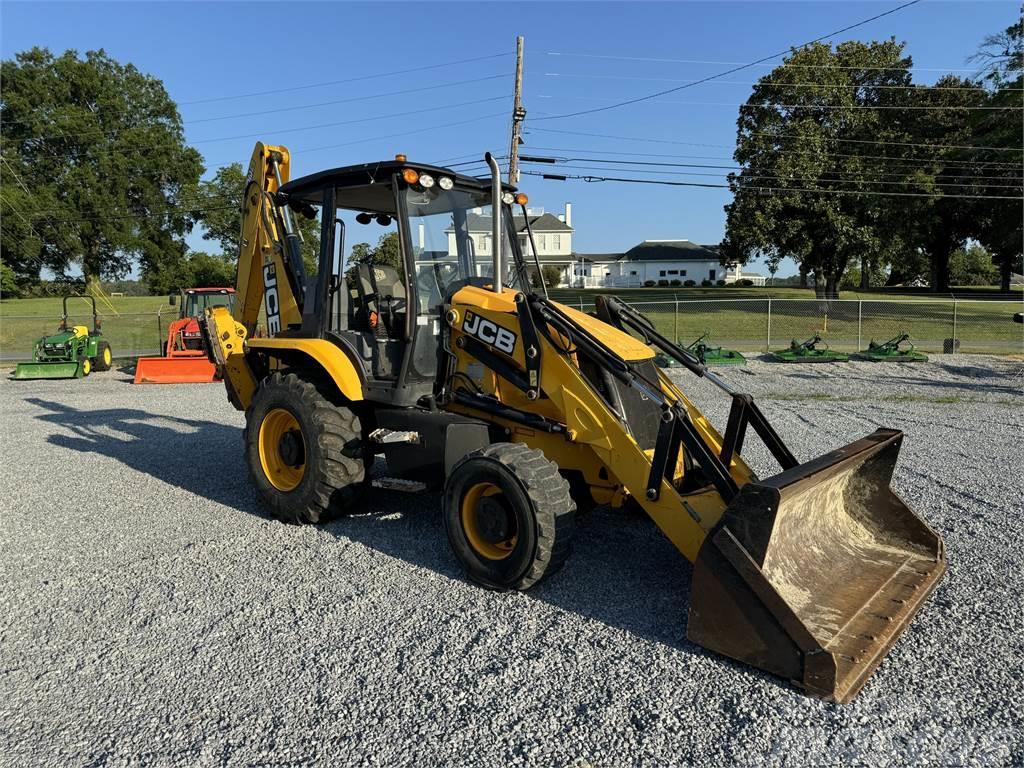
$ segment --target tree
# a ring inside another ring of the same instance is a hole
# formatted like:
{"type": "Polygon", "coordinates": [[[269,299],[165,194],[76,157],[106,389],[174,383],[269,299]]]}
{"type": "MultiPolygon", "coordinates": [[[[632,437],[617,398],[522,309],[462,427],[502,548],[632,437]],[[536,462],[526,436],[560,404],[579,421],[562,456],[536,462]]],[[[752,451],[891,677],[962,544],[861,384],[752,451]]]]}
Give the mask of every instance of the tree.
{"type": "MultiPolygon", "coordinates": [[[[202,182],[199,186],[198,197],[202,204],[196,216],[203,226],[203,239],[219,244],[222,254],[233,264],[237,264],[241,228],[242,202],[246,181],[246,176],[240,163],[233,163],[218,169],[213,178],[202,182]]],[[[305,268],[308,275],[316,274],[318,268],[320,244],[320,215],[310,219],[296,212],[293,218],[302,237],[301,251],[305,268]]]]}
{"type": "Polygon", "coordinates": [[[956,251],[951,255],[949,267],[951,284],[962,286],[987,286],[995,284],[999,278],[999,270],[993,263],[992,255],[983,246],[973,243],[956,251]]]}
{"type": "Polygon", "coordinates": [[[977,187],[977,175],[984,175],[970,151],[961,148],[973,144],[972,116],[977,108],[985,105],[987,97],[977,81],[946,74],[932,86],[915,87],[910,105],[934,109],[907,110],[904,115],[905,124],[909,126],[916,146],[907,148],[907,158],[922,168],[917,174],[921,191],[933,196],[908,199],[902,205],[911,240],[922,248],[930,263],[930,287],[936,291],[947,291],[950,284],[949,263],[953,253],[964,246],[976,228],[977,217],[985,202],[970,199],[982,191],[977,187]]]}
{"type": "Polygon", "coordinates": [[[6,264],[0,263],[0,298],[16,298],[21,294],[21,290],[17,280],[17,276],[12,268],[6,264]]]}
{"type": "Polygon", "coordinates": [[[376,247],[372,247],[367,243],[357,243],[352,246],[348,260],[349,268],[347,272],[347,279],[350,284],[354,284],[356,267],[361,264],[376,264],[390,266],[395,269],[403,280],[405,271],[401,253],[400,243],[397,231],[393,231],[380,236],[376,247]]]}
{"type": "Polygon", "coordinates": [[[742,169],[728,178],[735,199],[727,207],[726,235],[722,247],[723,262],[745,262],[760,254],[770,262],[788,256],[798,261],[802,277],[813,274],[818,295],[836,298],[840,280],[848,264],[860,262],[863,273],[872,272],[876,254],[895,249],[904,225],[892,200],[876,193],[892,188],[891,183],[910,181],[908,172],[877,158],[883,150],[871,141],[906,142],[909,138],[896,110],[875,108],[905,103],[910,86],[910,59],[903,57],[903,45],[892,40],[872,43],[846,42],[835,47],[818,43],[793,52],[780,66],[761,79],[739,114],[736,159],[742,169]]]}
{"type": "Polygon", "coordinates": [[[1022,195],[1020,172],[1024,159],[1020,118],[1021,94],[1024,87],[1024,17],[1000,33],[986,37],[973,60],[982,63],[982,77],[989,89],[987,106],[1004,108],[980,111],[974,121],[973,145],[994,148],[974,151],[974,160],[988,178],[978,187],[991,198],[980,202],[985,204],[976,207],[977,215],[974,236],[991,251],[999,267],[1001,291],[1009,292],[1011,271],[1024,272],[1022,260],[1024,201],[1004,198],[1022,195]]]}
{"type": "Polygon", "coordinates": [[[32,48],[0,63],[0,77],[4,85],[0,114],[0,155],[3,159],[2,192],[6,233],[2,243],[2,258],[20,278],[37,279],[43,266],[60,274],[76,263],[90,285],[102,276],[115,278],[127,274],[137,259],[148,267],[183,253],[183,238],[192,225],[189,191],[194,190],[203,169],[199,153],[185,145],[180,114],[161,82],[130,65],[118,63],[101,50],[86,52],[84,60],[72,49],[57,57],[44,48],[32,48]]]}

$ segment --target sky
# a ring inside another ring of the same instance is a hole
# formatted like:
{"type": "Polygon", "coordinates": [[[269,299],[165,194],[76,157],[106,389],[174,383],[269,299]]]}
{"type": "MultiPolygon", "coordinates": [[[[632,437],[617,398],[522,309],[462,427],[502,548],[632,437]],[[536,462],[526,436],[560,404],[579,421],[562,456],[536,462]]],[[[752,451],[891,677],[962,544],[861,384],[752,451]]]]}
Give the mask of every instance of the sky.
{"type": "MultiPolygon", "coordinates": [[[[900,0],[885,2],[641,2],[280,3],[86,3],[0,2],[0,52],[5,60],[35,45],[54,51],[99,49],[162,80],[183,115],[187,140],[204,155],[208,177],[227,162],[247,163],[255,140],[288,146],[293,156],[293,177],[321,169],[388,158],[400,152],[420,162],[457,163],[508,152],[516,35],[525,36],[524,103],[528,113],[522,154],[571,158],[608,158],[729,165],[735,142],[737,106],[748,97],[753,82],[782,58],[662,98],[591,115],[548,120],[538,118],[583,110],[649,94],[787,49],[900,5],[900,0]]],[[[682,239],[717,244],[723,236],[728,190],[551,180],[523,175],[520,184],[534,205],[558,214],[571,201],[575,251],[617,253],[645,239],[682,239]]],[[[968,75],[977,70],[968,60],[983,38],[1012,24],[1020,12],[1019,2],[942,2],[926,0],[832,39],[902,40],[913,59],[915,82],[931,83],[948,71],[968,75]]],[[[724,169],[692,169],[711,176],[675,177],[695,182],[724,183],[724,169]]],[[[190,239],[192,247],[209,249],[196,232],[190,239]]],[[[783,263],[779,276],[795,272],[792,263],[783,263]]],[[[524,163],[523,170],[549,170],[524,163]]]]}

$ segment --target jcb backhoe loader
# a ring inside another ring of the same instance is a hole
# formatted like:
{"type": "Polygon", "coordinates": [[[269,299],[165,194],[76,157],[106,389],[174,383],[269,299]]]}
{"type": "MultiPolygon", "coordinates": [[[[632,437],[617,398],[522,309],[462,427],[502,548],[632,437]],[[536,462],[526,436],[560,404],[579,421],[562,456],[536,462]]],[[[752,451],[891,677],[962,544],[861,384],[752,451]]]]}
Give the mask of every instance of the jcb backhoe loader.
{"type": "Polygon", "coordinates": [[[451,548],[471,579],[493,589],[527,589],[560,567],[569,555],[577,504],[637,502],[694,567],[687,634],[693,642],[792,681],[811,694],[844,703],[854,696],[935,587],[945,568],[942,541],[889,487],[903,434],[887,428],[804,464],[797,460],[748,395],[735,391],[620,300],[599,296],[596,317],[565,307],[530,289],[530,270],[539,270],[529,226],[525,195],[501,184],[497,164],[488,154],[491,179],[472,178],[404,158],[332,169],[290,181],[287,149],[258,144],[252,156],[244,199],[236,307],[210,309],[201,323],[209,355],[221,368],[231,403],[246,413],[245,453],[251,477],[270,510],[285,522],[314,523],[330,515],[357,512],[373,455],[384,453],[390,478],[373,483],[415,489],[443,477],[443,516],[451,548]],[[653,362],[655,349],[718,386],[733,403],[722,435],[653,362]],[[749,428],[767,445],[782,471],[766,479],[757,479],[740,454],[749,428]],[[317,275],[304,274],[296,215],[320,216],[320,249],[317,275]],[[388,248],[359,245],[346,265],[346,239],[373,242],[383,233],[396,233],[401,259],[388,258],[388,248]],[[252,338],[262,301],[269,335],[252,338]]]}

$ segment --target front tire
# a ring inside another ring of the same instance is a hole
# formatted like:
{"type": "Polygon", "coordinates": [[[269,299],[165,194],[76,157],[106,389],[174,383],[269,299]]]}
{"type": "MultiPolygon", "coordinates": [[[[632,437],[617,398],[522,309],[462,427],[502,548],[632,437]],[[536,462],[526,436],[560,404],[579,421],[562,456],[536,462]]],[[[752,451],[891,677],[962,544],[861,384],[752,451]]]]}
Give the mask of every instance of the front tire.
{"type": "Polygon", "coordinates": [[[454,553],[471,579],[489,588],[525,590],[557,571],[564,563],[571,550],[575,509],[568,483],[542,452],[522,444],[498,443],[470,453],[453,468],[446,483],[444,497],[444,517],[447,534],[454,553]]]}
{"type": "Polygon", "coordinates": [[[295,524],[318,523],[340,514],[349,513],[366,485],[366,471],[360,419],[350,409],[332,402],[314,382],[294,373],[273,373],[261,383],[247,412],[244,436],[247,463],[252,481],[272,514],[282,521],[295,524]]]}

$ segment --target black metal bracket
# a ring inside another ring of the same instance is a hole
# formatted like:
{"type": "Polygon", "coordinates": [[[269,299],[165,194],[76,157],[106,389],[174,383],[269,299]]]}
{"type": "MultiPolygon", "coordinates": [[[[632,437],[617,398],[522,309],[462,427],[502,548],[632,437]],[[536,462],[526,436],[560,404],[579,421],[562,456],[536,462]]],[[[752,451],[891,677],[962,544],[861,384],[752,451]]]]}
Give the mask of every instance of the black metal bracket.
{"type": "Polygon", "coordinates": [[[719,460],[727,468],[734,456],[741,453],[748,424],[751,425],[784,471],[800,464],[754,402],[750,394],[734,394],[719,460]]]}
{"type": "Polygon", "coordinates": [[[464,334],[459,336],[456,343],[458,347],[482,363],[489,370],[494,371],[497,375],[525,393],[528,393],[531,387],[528,380],[522,371],[512,364],[504,357],[493,352],[483,343],[472,337],[464,334]]]}
{"type": "Polygon", "coordinates": [[[526,295],[522,293],[517,293],[515,299],[516,309],[519,320],[521,340],[523,344],[524,356],[528,388],[526,392],[528,398],[535,399],[539,397],[541,392],[541,348],[531,308],[526,295]]]}

